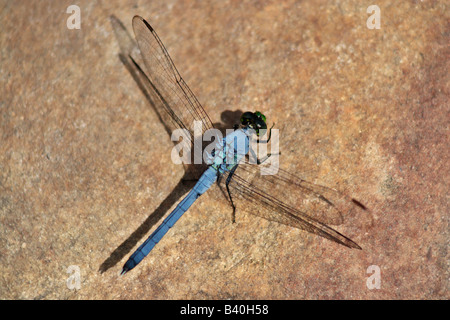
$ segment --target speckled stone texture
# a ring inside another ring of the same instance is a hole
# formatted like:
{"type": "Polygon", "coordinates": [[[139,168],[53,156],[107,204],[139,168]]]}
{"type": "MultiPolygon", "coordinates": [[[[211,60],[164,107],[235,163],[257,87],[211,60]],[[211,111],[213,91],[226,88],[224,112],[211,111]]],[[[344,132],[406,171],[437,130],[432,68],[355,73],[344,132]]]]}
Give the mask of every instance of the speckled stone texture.
{"type": "Polygon", "coordinates": [[[447,1],[166,1],[150,1],[77,1],[81,11],[81,30],[69,30],[66,25],[70,1],[0,1],[0,299],[448,299],[449,192],[449,10],[447,1]],[[149,20],[168,49],[180,72],[213,121],[220,122],[223,111],[260,110],[280,129],[280,166],[316,182],[338,189],[362,201],[371,210],[350,216],[335,228],[357,242],[364,250],[352,250],[318,236],[239,212],[235,224],[231,223],[231,209],[216,186],[199,200],[139,266],[121,278],[119,273],[125,261],[187,189],[179,183],[184,174],[183,167],[172,164],[170,156],[172,142],[118,55],[119,47],[108,18],[114,13],[132,34],[131,19],[136,13],[149,20]],[[381,29],[367,29],[367,8],[374,3],[381,9],[381,29]],[[367,282],[372,264],[380,268],[380,289],[369,289],[367,282]],[[76,290],[68,278],[75,275],[78,266],[81,286],[76,290]]]}

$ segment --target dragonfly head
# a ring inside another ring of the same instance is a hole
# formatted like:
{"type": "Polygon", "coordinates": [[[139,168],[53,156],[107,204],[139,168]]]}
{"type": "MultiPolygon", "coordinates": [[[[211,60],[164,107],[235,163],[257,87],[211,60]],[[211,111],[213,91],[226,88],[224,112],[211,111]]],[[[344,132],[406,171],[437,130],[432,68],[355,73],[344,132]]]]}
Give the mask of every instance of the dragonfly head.
{"type": "Polygon", "coordinates": [[[257,111],[255,112],[247,112],[243,113],[240,119],[241,123],[243,126],[247,126],[255,130],[257,136],[259,136],[260,130],[266,130],[267,128],[266,122],[266,118],[261,112],[257,111]]]}

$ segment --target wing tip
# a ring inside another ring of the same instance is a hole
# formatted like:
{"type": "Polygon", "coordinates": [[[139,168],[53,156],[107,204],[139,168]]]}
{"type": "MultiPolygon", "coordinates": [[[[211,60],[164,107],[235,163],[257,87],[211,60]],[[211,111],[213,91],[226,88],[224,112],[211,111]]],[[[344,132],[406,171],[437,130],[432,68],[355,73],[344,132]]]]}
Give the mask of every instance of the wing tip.
{"type": "Polygon", "coordinates": [[[145,19],[138,15],[135,15],[133,18],[133,23],[138,20],[144,23],[148,29],[152,32],[155,30],[151,27],[151,26],[145,19]]]}
{"type": "Polygon", "coordinates": [[[353,245],[352,248],[360,250],[363,250],[362,247],[361,248],[358,244],[354,243],[354,247],[353,245]]]}
{"type": "Polygon", "coordinates": [[[361,246],[360,246],[355,242],[349,238],[343,235],[341,236],[344,238],[339,239],[333,238],[335,239],[331,239],[338,243],[343,245],[351,249],[354,249],[363,250],[361,246]]]}

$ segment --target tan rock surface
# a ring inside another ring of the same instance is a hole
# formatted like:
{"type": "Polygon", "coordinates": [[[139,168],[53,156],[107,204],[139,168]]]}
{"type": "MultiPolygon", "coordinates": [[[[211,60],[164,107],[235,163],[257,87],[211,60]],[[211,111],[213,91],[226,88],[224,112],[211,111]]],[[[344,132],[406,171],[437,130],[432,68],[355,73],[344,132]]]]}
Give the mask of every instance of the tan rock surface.
{"type": "Polygon", "coordinates": [[[4,2],[0,6],[0,138],[0,299],[326,299],[448,299],[449,125],[449,11],[445,1],[376,1],[381,10],[381,28],[372,30],[366,27],[368,1],[250,1],[106,1],[78,1],[81,12],[81,30],[69,30],[66,26],[70,1],[4,2]],[[108,17],[114,13],[131,32],[131,19],[136,13],[149,20],[167,47],[177,67],[214,122],[218,122],[224,110],[261,110],[280,130],[281,166],[328,186],[335,187],[363,201],[371,212],[352,216],[336,228],[360,244],[364,250],[352,250],[308,233],[240,213],[235,224],[230,223],[230,208],[216,187],[201,198],[137,268],[121,278],[118,274],[124,262],[185,189],[177,186],[184,169],[170,163],[171,140],[118,56],[119,48],[108,17]],[[366,284],[369,265],[380,266],[382,288],[370,290],[366,284]],[[68,289],[69,266],[78,266],[81,273],[80,290],[68,289]]]}

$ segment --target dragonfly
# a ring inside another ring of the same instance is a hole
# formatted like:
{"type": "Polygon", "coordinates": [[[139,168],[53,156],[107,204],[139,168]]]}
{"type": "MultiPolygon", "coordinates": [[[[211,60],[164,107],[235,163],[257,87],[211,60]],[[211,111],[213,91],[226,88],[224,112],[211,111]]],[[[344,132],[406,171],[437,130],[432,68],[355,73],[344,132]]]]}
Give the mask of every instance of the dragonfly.
{"type": "MultiPolygon", "coordinates": [[[[250,141],[265,144],[270,142],[272,126],[268,132],[267,140],[262,139],[263,133],[267,133],[267,124],[265,114],[258,112],[243,112],[239,125],[234,126],[234,131],[218,141],[209,156],[210,162],[206,164],[190,165],[188,169],[197,181],[195,185],[176,207],[127,260],[122,269],[121,276],[139,264],[198,198],[216,183],[226,196],[233,210],[233,223],[236,210],[247,212],[266,219],[307,231],[349,248],[362,249],[357,243],[329,226],[330,223],[341,224],[344,216],[357,208],[366,210],[365,206],[359,201],[331,188],[307,181],[285,170],[266,165],[266,160],[272,156],[280,156],[270,154],[254,163],[244,161],[251,152],[250,141]]],[[[130,40],[124,41],[127,45],[123,50],[139,72],[140,81],[153,98],[157,100],[158,114],[166,129],[171,128],[184,129],[183,141],[195,145],[195,135],[191,124],[195,121],[200,121],[203,134],[214,127],[208,115],[198,100],[180,75],[167,50],[151,25],[140,16],[135,16],[132,21],[133,28],[137,44],[130,40]]]]}

